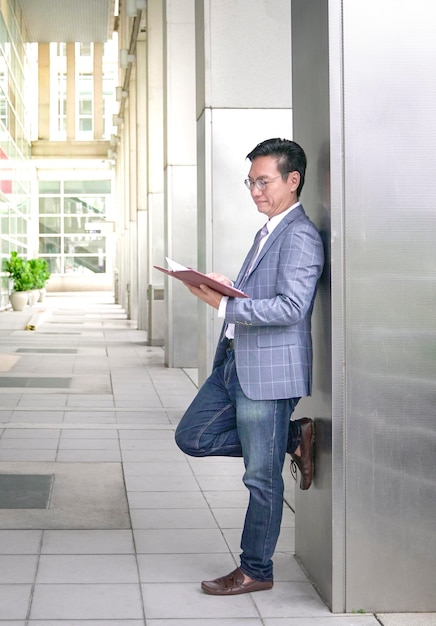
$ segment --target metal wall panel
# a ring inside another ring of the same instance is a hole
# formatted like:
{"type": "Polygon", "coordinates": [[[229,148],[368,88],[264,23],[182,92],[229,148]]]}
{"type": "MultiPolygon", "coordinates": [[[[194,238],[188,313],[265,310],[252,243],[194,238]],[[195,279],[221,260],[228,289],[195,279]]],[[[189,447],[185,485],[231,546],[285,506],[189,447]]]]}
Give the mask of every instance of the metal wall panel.
{"type": "MultiPolygon", "coordinates": [[[[436,611],[436,485],[434,463],[436,448],[436,245],[436,216],[433,183],[436,161],[436,80],[436,40],[433,33],[436,14],[433,0],[418,0],[412,4],[395,0],[328,0],[328,41],[321,25],[327,4],[292,0],[295,138],[308,147],[309,164],[316,156],[327,129],[330,137],[331,175],[331,221],[332,445],[331,467],[326,468],[329,442],[325,436],[327,418],[321,419],[321,444],[318,437],[315,488],[297,498],[297,552],[310,575],[335,611],[409,612],[436,611]],[[329,88],[327,107],[324,74],[326,63],[321,53],[327,40],[329,88]],[[332,534],[320,548],[327,531],[332,534]],[[330,519],[327,501],[331,498],[330,519]]],[[[323,383],[328,380],[328,375],[316,383],[312,407],[328,406],[323,383]]],[[[315,183],[308,173],[308,192],[316,199],[315,183]]]]}
{"type": "Polygon", "coordinates": [[[293,418],[309,415],[315,418],[316,430],[316,469],[313,485],[309,491],[296,490],[296,556],[317,585],[324,598],[330,603],[332,595],[332,515],[331,396],[332,384],[330,320],[331,303],[330,296],[330,217],[329,96],[327,0],[319,1],[314,5],[306,0],[292,0],[293,117],[293,137],[305,150],[308,162],[306,180],[301,199],[307,213],[317,226],[323,238],[326,255],[326,265],[319,287],[312,318],[312,330],[314,353],[312,398],[302,398],[293,418]]]}
{"type": "Polygon", "coordinates": [[[344,101],[346,242],[345,263],[346,320],[345,325],[346,353],[347,475],[347,531],[346,536],[347,610],[424,611],[436,610],[436,492],[435,469],[436,445],[436,370],[435,325],[436,303],[436,218],[434,188],[436,128],[436,82],[433,75],[436,66],[435,9],[433,0],[417,0],[413,4],[394,0],[348,1],[344,3],[344,101]]]}

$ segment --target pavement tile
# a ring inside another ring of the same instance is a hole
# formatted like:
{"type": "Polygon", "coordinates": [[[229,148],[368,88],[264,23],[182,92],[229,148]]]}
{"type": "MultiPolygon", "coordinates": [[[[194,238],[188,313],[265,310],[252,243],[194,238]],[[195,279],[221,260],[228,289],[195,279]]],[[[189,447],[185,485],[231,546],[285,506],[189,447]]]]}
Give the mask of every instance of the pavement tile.
{"type": "Polygon", "coordinates": [[[199,491],[200,489],[196,479],[192,476],[125,476],[126,487],[128,492],[143,491],[161,492],[178,490],[179,491],[199,491]]]}
{"type": "MultiPolygon", "coordinates": [[[[48,530],[44,531],[43,541],[41,550],[41,554],[130,554],[134,553],[133,535],[130,530],[119,529],[121,530],[48,530]]],[[[1,533],[6,531],[0,531],[0,540],[1,538],[1,533]]]]}
{"type": "Polygon", "coordinates": [[[38,554],[40,550],[40,546],[43,533],[41,530],[0,530],[0,555],[11,554],[38,554]]]}
{"type": "Polygon", "coordinates": [[[377,613],[376,615],[379,622],[384,626],[436,626],[436,612],[431,613],[408,613],[404,614],[392,613],[377,613]]]}
{"type": "Polygon", "coordinates": [[[0,616],[6,620],[22,620],[26,618],[31,595],[32,588],[32,584],[0,584],[0,616]]]}
{"type": "Polygon", "coordinates": [[[176,515],[174,509],[165,509],[137,509],[131,511],[131,515],[132,525],[134,529],[192,529],[217,528],[218,524],[211,512],[206,509],[177,509],[176,515]]]}
{"type": "MultiPolygon", "coordinates": [[[[26,624],[26,626],[145,626],[145,620],[127,620],[121,619],[89,620],[72,620],[68,619],[56,620],[35,620],[31,619],[26,624]]],[[[22,625],[15,622],[7,623],[4,624],[0,619],[0,626],[20,626],[22,625]]],[[[146,625],[148,626],[148,620],[146,625]]]]}
{"type": "Polygon", "coordinates": [[[0,570],[0,585],[7,584],[34,583],[38,560],[38,555],[2,555],[0,558],[1,565],[0,570]]]}
{"type": "Polygon", "coordinates": [[[309,582],[294,582],[276,582],[269,593],[259,593],[253,594],[253,601],[256,605],[261,615],[265,618],[271,617],[280,618],[284,618],[293,617],[297,618],[308,617],[321,617],[330,615],[330,611],[323,602],[309,582]]]}
{"type": "Polygon", "coordinates": [[[125,476],[132,477],[169,476],[167,477],[184,476],[188,476],[192,477],[192,471],[186,463],[177,461],[172,461],[160,462],[128,462],[124,463],[124,470],[125,476]]]}
{"type": "Polygon", "coordinates": [[[138,563],[141,582],[146,583],[161,583],[159,584],[191,582],[199,586],[202,580],[211,579],[231,571],[236,567],[236,563],[230,553],[212,554],[150,554],[138,555],[138,563]]]}
{"type": "Polygon", "coordinates": [[[97,555],[41,555],[39,563],[36,584],[72,583],[81,584],[110,583],[119,584],[138,583],[138,574],[135,556],[122,554],[118,555],[113,554],[97,555]]]}
{"type": "Polygon", "coordinates": [[[222,598],[205,594],[200,589],[198,583],[174,583],[166,585],[142,584],[145,612],[147,620],[155,618],[163,619],[176,618],[187,618],[191,619],[200,618],[204,619],[205,615],[212,615],[216,618],[257,618],[258,614],[249,594],[245,594],[237,596],[226,597],[224,603],[222,598]]]}
{"type": "Polygon", "coordinates": [[[172,510],[189,507],[191,509],[201,509],[208,508],[207,502],[201,492],[170,492],[129,492],[128,495],[129,504],[131,512],[136,509],[144,509],[165,508],[173,512],[177,516],[177,512],[172,510]]]}
{"type": "MultiPolygon", "coordinates": [[[[266,618],[264,621],[264,626],[380,626],[380,623],[371,615],[346,615],[342,616],[328,615],[321,617],[304,617],[272,619],[266,618]]],[[[413,626],[412,624],[408,624],[408,626],[413,626]]]]}
{"type": "Polygon", "coordinates": [[[228,552],[228,548],[219,530],[217,529],[179,529],[176,534],[172,528],[171,530],[135,530],[134,533],[137,553],[166,554],[217,553],[228,552]]]}
{"type": "Polygon", "coordinates": [[[205,618],[173,619],[156,620],[152,619],[147,621],[147,626],[264,626],[262,619],[237,617],[233,618],[223,618],[215,619],[207,617],[205,618]]]}
{"type": "Polygon", "coordinates": [[[30,615],[30,619],[39,620],[73,619],[82,620],[101,619],[105,620],[128,619],[139,619],[143,616],[141,596],[137,585],[133,584],[39,584],[35,586],[30,615]]]}

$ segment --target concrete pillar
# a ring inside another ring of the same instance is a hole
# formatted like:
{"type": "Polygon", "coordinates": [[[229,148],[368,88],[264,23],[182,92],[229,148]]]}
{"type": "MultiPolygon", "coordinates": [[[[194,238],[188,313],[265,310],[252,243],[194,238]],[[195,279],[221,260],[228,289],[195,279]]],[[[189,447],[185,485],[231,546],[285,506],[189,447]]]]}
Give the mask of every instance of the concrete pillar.
{"type": "Polygon", "coordinates": [[[137,116],[136,123],[137,145],[136,157],[137,221],[137,255],[138,293],[138,311],[137,315],[138,329],[147,330],[149,310],[148,302],[149,292],[149,256],[148,249],[149,245],[148,222],[148,179],[147,175],[148,165],[147,135],[147,45],[145,35],[140,34],[136,49],[136,87],[135,91],[137,116]]]}
{"type": "Polygon", "coordinates": [[[104,124],[103,123],[103,69],[102,65],[103,49],[103,44],[99,42],[94,42],[93,77],[94,101],[93,121],[94,135],[94,140],[101,140],[103,137],[104,124]]]}
{"type": "MultiPolygon", "coordinates": [[[[273,4],[260,0],[196,0],[197,138],[198,188],[198,267],[203,272],[217,271],[234,279],[256,232],[263,221],[243,183],[250,168],[244,157],[260,141],[273,137],[291,138],[292,130],[291,97],[290,4],[288,0],[276,0],[273,4]]],[[[203,381],[210,371],[215,345],[221,326],[214,309],[199,303],[199,382],[203,381]]]]}
{"type": "Polygon", "coordinates": [[[48,43],[38,43],[38,87],[39,91],[38,98],[38,138],[48,140],[50,137],[50,47],[48,43]]]}
{"type": "MultiPolygon", "coordinates": [[[[196,136],[195,105],[195,45],[194,0],[165,0],[165,27],[165,111],[166,115],[165,134],[166,154],[165,175],[165,255],[187,266],[197,267],[196,136]]],[[[165,279],[166,336],[165,341],[166,364],[171,367],[197,367],[197,301],[178,280],[165,279]]],[[[161,274],[157,279],[163,283],[165,275],[161,274]]],[[[158,264],[167,265],[162,258],[158,264]]]]}
{"type": "Polygon", "coordinates": [[[67,69],[66,103],[67,133],[67,141],[74,141],[76,138],[76,78],[75,74],[76,70],[75,53],[75,43],[66,43],[67,69]]]}
{"type": "Polygon", "coordinates": [[[139,276],[140,269],[137,262],[138,254],[137,250],[138,242],[138,178],[142,175],[138,170],[138,162],[137,157],[138,153],[137,120],[137,100],[135,96],[137,83],[136,78],[136,63],[132,68],[131,78],[129,85],[129,89],[132,96],[129,100],[127,125],[125,135],[128,147],[128,155],[129,167],[127,171],[127,175],[129,190],[129,205],[130,211],[129,219],[130,225],[130,244],[129,248],[130,258],[130,306],[131,318],[137,320],[138,318],[138,282],[141,280],[139,276]]]}
{"type": "Polygon", "coordinates": [[[150,0],[147,4],[147,131],[148,199],[148,254],[149,261],[147,269],[149,290],[148,341],[153,345],[163,344],[165,324],[163,306],[163,302],[154,288],[162,285],[162,278],[158,271],[153,269],[153,264],[159,264],[164,255],[164,146],[163,51],[163,0],[150,0]]]}

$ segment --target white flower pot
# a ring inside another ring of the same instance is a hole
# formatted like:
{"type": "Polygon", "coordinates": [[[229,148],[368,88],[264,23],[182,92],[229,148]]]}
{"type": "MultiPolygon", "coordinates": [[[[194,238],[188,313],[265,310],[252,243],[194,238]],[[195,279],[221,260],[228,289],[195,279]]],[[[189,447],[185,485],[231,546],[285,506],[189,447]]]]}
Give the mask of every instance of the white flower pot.
{"type": "Polygon", "coordinates": [[[28,292],[28,300],[29,306],[33,306],[34,305],[38,302],[39,296],[39,290],[35,289],[33,289],[28,292]]]}
{"type": "Polygon", "coordinates": [[[27,305],[29,296],[28,297],[28,292],[24,292],[15,291],[17,292],[12,292],[9,296],[10,303],[14,311],[20,311],[24,310],[25,306],[27,305]]]}

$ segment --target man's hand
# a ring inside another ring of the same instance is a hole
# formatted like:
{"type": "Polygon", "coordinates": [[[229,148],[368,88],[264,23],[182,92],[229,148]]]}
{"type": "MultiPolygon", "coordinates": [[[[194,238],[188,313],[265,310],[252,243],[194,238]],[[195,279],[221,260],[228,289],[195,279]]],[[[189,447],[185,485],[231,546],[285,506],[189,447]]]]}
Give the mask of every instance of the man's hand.
{"type": "Polygon", "coordinates": [[[200,285],[200,287],[195,287],[184,283],[191,293],[195,295],[204,302],[217,309],[219,308],[220,303],[222,296],[220,293],[210,288],[206,285],[200,285]]]}
{"type": "Polygon", "coordinates": [[[221,274],[212,272],[206,275],[213,279],[226,285],[231,286],[233,285],[232,281],[227,277],[221,274]]]}
{"type": "MultiPolygon", "coordinates": [[[[220,303],[223,296],[218,292],[214,290],[206,285],[200,285],[200,287],[195,287],[184,283],[187,288],[195,295],[204,302],[217,309],[219,308],[220,303]]],[[[228,285],[232,285],[232,281],[223,275],[216,273],[210,273],[206,275],[224,284],[228,285]]]]}

